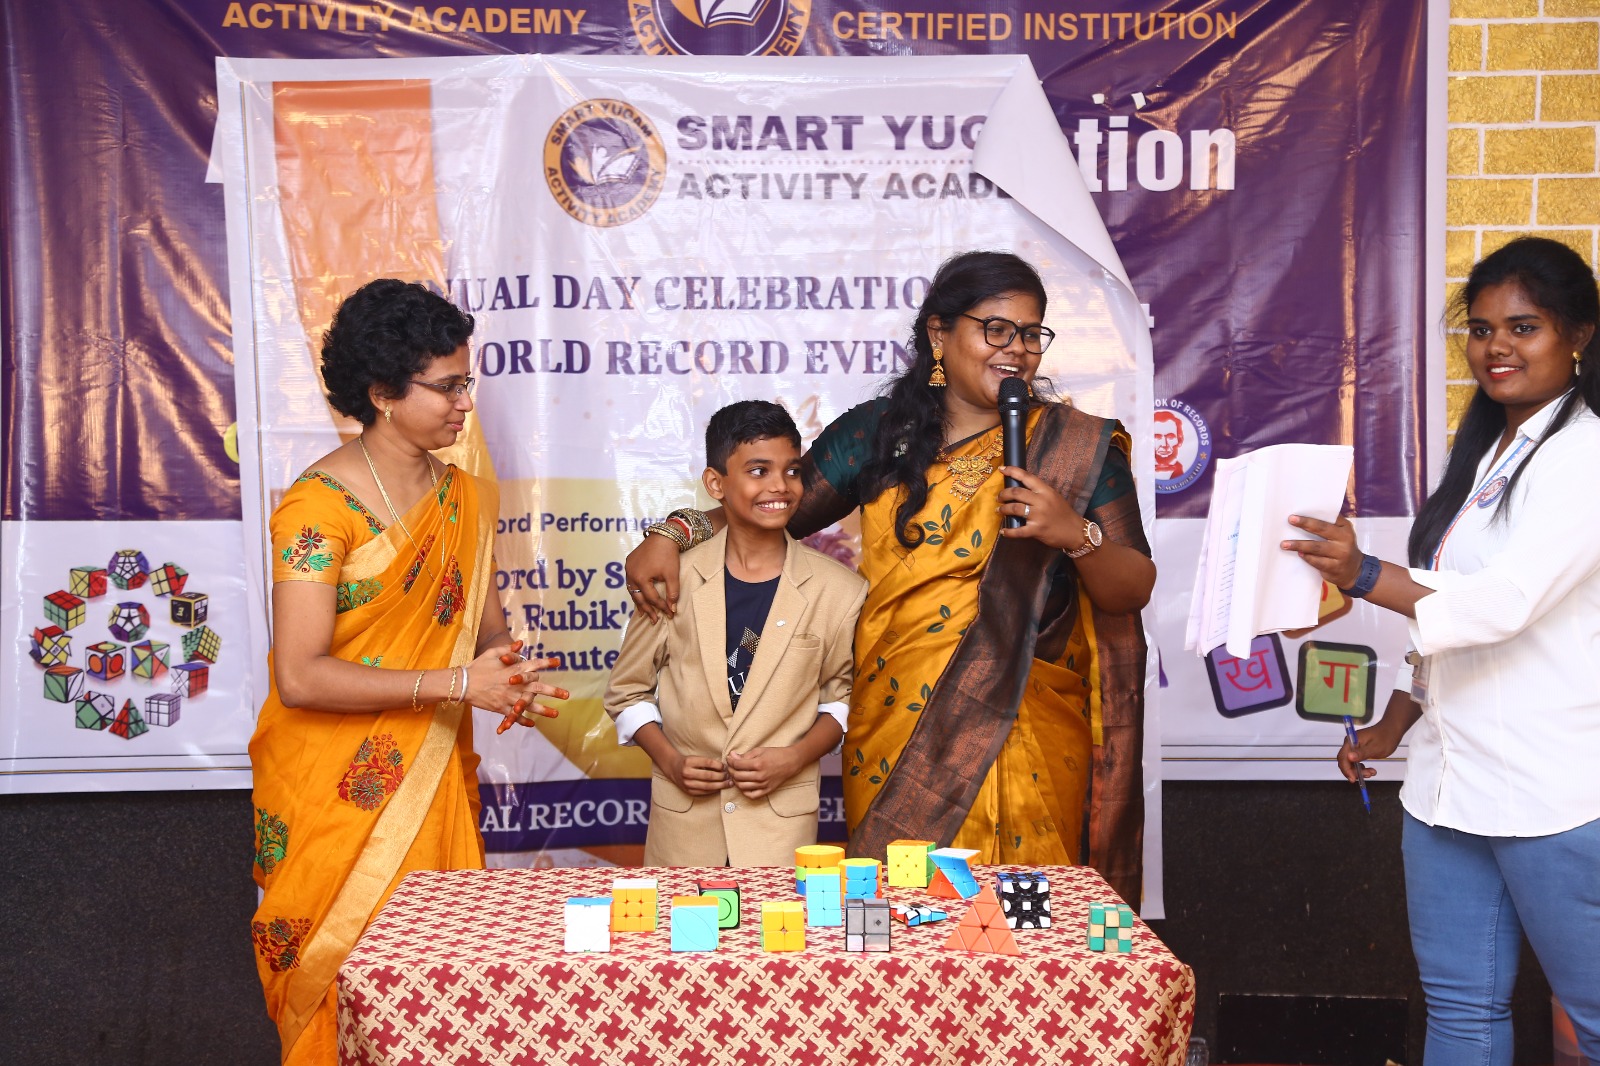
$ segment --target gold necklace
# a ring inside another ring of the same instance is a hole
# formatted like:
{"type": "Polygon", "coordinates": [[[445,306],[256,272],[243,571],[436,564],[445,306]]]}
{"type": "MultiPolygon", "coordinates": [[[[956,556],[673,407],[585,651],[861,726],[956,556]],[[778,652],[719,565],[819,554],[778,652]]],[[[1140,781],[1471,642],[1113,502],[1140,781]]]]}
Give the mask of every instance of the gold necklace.
{"type": "Polygon", "coordinates": [[[992,461],[1000,456],[1003,448],[1003,438],[997,435],[993,441],[976,454],[952,457],[942,448],[937,457],[939,461],[945,462],[951,479],[950,491],[964,501],[970,501],[995,469],[992,461]]]}
{"type": "MultiPolygon", "coordinates": [[[[379,490],[380,494],[394,521],[402,530],[418,553],[418,559],[428,571],[431,577],[438,578],[422,550],[396,510],[377,472],[374,464],[364,442],[364,433],[358,436],[358,442],[375,483],[379,490]]],[[[437,488],[437,477],[434,471],[432,459],[428,457],[428,470],[432,487],[437,488]]]]}

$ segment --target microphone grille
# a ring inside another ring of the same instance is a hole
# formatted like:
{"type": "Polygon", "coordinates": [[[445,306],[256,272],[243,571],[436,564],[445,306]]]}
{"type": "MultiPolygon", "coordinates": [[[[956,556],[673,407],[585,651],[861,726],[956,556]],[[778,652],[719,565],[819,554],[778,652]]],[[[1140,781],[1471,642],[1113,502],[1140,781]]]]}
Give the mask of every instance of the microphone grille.
{"type": "Polygon", "coordinates": [[[1003,407],[1027,407],[1029,399],[1029,390],[1026,382],[1021,377],[1008,377],[1001,381],[999,391],[999,404],[1003,407]]]}

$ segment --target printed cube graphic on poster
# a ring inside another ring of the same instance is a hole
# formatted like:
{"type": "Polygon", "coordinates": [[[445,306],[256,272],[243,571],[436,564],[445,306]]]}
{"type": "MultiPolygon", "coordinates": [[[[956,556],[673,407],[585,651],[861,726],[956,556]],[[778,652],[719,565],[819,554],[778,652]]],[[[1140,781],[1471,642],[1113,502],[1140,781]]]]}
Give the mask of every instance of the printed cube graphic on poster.
{"type": "Polygon", "coordinates": [[[86,565],[74,568],[70,572],[70,590],[72,594],[87,599],[103,596],[107,589],[107,573],[104,567],[86,565]]]}
{"type": "Polygon", "coordinates": [[[194,698],[206,692],[209,678],[209,667],[203,663],[186,663],[173,666],[171,670],[171,691],[183,698],[194,698]]]}
{"type": "Polygon", "coordinates": [[[108,641],[103,641],[89,646],[85,649],[87,671],[90,676],[104,682],[115,680],[123,675],[126,669],[126,657],[124,645],[108,641]]]}
{"type": "Polygon", "coordinates": [[[769,952],[792,951],[803,951],[805,947],[805,916],[802,902],[797,901],[762,901],[761,908],[762,940],[763,950],[769,952]]]}
{"type": "Polygon", "coordinates": [[[44,613],[48,621],[64,630],[70,630],[83,623],[86,613],[84,600],[64,590],[57,590],[44,598],[44,613]]]}
{"type": "Polygon", "coordinates": [[[103,730],[111,725],[115,711],[115,704],[111,697],[103,693],[89,692],[75,700],[75,723],[77,728],[95,730],[103,730]]]}
{"type": "Polygon", "coordinates": [[[216,632],[207,626],[201,625],[184,634],[181,642],[185,660],[190,662],[199,661],[215,664],[220,656],[221,638],[216,632]]]}
{"type": "Polygon", "coordinates": [[[611,916],[611,928],[613,932],[653,931],[657,928],[658,887],[655,878],[626,878],[613,880],[611,916]]]}
{"type": "Polygon", "coordinates": [[[876,897],[866,898],[853,898],[845,900],[845,918],[846,950],[852,952],[890,952],[889,906],[886,900],[876,897]]]}
{"type": "Polygon", "coordinates": [[[1047,876],[1035,871],[1016,873],[1003,872],[998,875],[999,896],[1008,927],[1012,929],[1035,929],[1051,927],[1049,882],[1047,876]]]}
{"type": "Polygon", "coordinates": [[[59,626],[52,625],[34,628],[31,636],[29,654],[36,664],[46,668],[67,663],[71,652],[71,636],[63,631],[59,626]]]}
{"type": "Polygon", "coordinates": [[[83,695],[85,688],[85,677],[82,670],[65,664],[49,666],[45,671],[43,682],[44,699],[64,703],[72,703],[83,695]]]}
{"type": "Polygon", "coordinates": [[[150,567],[147,559],[142,552],[131,549],[124,549],[115,552],[107,564],[106,568],[111,584],[124,591],[138,589],[147,582],[150,567]]]}
{"type": "Polygon", "coordinates": [[[1125,904],[1113,902],[1091,904],[1087,933],[1087,945],[1090,950],[1103,952],[1130,953],[1134,921],[1131,908],[1125,904]]]}
{"type": "Polygon", "coordinates": [[[718,921],[719,903],[715,899],[703,896],[676,896],[672,898],[670,916],[670,947],[673,952],[704,951],[716,951],[719,942],[718,921]]]}
{"type": "Polygon", "coordinates": [[[806,925],[817,927],[836,927],[843,924],[841,887],[839,875],[832,869],[807,871],[805,896],[806,925]]]}
{"type": "Polygon", "coordinates": [[[175,624],[187,627],[193,627],[206,621],[208,613],[208,596],[202,592],[173,594],[170,601],[170,619],[175,624]]]}
{"type": "Polygon", "coordinates": [[[948,919],[948,912],[925,906],[913,906],[897,904],[891,908],[891,915],[893,919],[909,926],[915,926],[948,919]]]}
{"type": "Polygon", "coordinates": [[[804,896],[807,871],[825,869],[836,870],[845,857],[844,848],[831,845],[805,845],[795,850],[796,877],[796,893],[804,896]]]}
{"type": "Polygon", "coordinates": [[[1298,687],[1295,702],[1297,713],[1305,719],[1338,722],[1346,715],[1358,722],[1368,721],[1374,712],[1377,674],[1377,655],[1371,647],[1309,640],[1300,645],[1298,687]]]}
{"type": "Polygon", "coordinates": [[[149,630],[150,620],[148,610],[142,603],[131,601],[117,603],[111,610],[108,621],[109,632],[117,641],[130,642],[140,640],[149,630]]]}
{"type": "Polygon", "coordinates": [[[718,928],[737,928],[740,921],[740,890],[738,884],[732,881],[720,880],[704,880],[697,882],[697,890],[701,896],[717,899],[719,903],[718,928]]]}
{"type": "Polygon", "coordinates": [[[882,865],[878,860],[867,858],[853,858],[844,860],[840,866],[843,894],[846,899],[855,898],[868,898],[881,895],[882,885],[882,865]]]}
{"type": "Polygon", "coordinates": [[[977,895],[968,911],[962,918],[944,945],[946,949],[1014,955],[1019,955],[1020,951],[1003,915],[1001,907],[993,889],[984,886],[977,895]]]}
{"type": "Polygon", "coordinates": [[[898,840],[890,842],[887,848],[888,872],[888,884],[892,887],[926,888],[935,869],[928,853],[934,848],[934,842],[918,840],[898,840]]]}
{"type": "Polygon", "coordinates": [[[929,886],[929,893],[937,897],[948,898],[972,899],[979,894],[979,888],[970,868],[970,859],[979,853],[973,849],[942,848],[931,851],[930,856],[936,867],[936,874],[929,886]]]}
{"type": "Polygon", "coordinates": [[[133,660],[132,672],[135,677],[151,681],[157,680],[167,673],[169,666],[169,645],[162,642],[146,640],[133,645],[131,649],[133,660]]]}
{"type": "Polygon", "coordinates": [[[125,739],[132,739],[150,731],[135,703],[130,699],[125,702],[116,719],[109,727],[108,731],[125,739]]]}
{"type": "Polygon", "coordinates": [[[612,903],[611,897],[573,897],[566,900],[564,952],[607,952],[611,951],[610,938],[610,915],[612,903]]]}
{"type": "Polygon", "coordinates": [[[157,596],[168,596],[182,593],[188,577],[187,571],[173,563],[168,562],[149,574],[152,589],[157,596]]]}
{"type": "Polygon", "coordinates": [[[162,693],[146,696],[144,706],[144,715],[147,722],[153,726],[168,727],[176,724],[180,719],[181,697],[173,694],[162,693]]]}

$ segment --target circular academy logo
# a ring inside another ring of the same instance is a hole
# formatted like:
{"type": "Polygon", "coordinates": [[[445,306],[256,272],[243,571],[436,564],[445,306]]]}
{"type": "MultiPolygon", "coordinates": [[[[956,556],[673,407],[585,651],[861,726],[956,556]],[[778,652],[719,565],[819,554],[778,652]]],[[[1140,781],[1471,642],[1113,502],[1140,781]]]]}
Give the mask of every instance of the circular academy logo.
{"type": "Polygon", "coordinates": [[[554,123],[545,139],[544,161],[545,177],[551,194],[569,215],[581,222],[598,227],[619,226],[642,216],[658,199],[666,178],[665,149],[653,123],[632,105],[620,100],[599,98],[580,102],[563,113],[554,123]]]}
{"type": "Polygon", "coordinates": [[[810,19],[812,0],[627,0],[634,33],[644,53],[651,55],[707,55],[792,56],[797,52],[810,19]]]}
{"type": "Polygon", "coordinates": [[[1196,409],[1179,400],[1157,400],[1153,420],[1153,430],[1155,491],[1163,494],[1181,492],[1195,483],[1209,465],[1212,449],[1208,426],[1196,409]]]}

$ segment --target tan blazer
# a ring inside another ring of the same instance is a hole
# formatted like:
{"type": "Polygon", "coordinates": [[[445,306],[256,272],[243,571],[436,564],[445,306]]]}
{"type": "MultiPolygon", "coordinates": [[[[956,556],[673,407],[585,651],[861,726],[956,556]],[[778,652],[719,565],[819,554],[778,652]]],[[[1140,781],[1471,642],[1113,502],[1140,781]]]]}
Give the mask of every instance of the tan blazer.
{"type": "MultiPolygon", "coordinates": [[[[820,704],[849,701],[853,669],[853,637],[868,585],[862,578],[827,556],[790,539],[782,574],[735,714],[726,681],[725,532],[681,555],[678,614],[655,624],[637,615],[629,624],[604,697],[604,709],[614,719],[631,705],[650,701],[659,709],[665,734],[682,754],[722,758],[728,752],[794,744],[815,724],[820,704]]],[[[646,866],[791,866],[795,847],[816,842],[820,778],[815,762],[766,796],[752,801],[731,786],[715,796],[690,797],[654,768],[652,778],[652,804],[644,856],[646,866]]]]}

